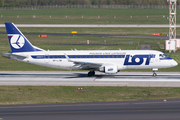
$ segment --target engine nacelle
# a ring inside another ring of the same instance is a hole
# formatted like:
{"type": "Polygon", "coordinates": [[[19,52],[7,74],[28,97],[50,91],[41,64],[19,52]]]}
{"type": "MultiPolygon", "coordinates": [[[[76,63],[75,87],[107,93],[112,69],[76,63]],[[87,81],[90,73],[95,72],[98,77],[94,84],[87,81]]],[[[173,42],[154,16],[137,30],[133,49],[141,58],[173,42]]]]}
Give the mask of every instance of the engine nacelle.
{"type": "Polygon", "coordinates": [[[118,67],[117,66],[109,65],[108,66],[104,66],[99,68],[99,71],[102,72],[109,74],[114,74],[118,72],[118,67]]]}

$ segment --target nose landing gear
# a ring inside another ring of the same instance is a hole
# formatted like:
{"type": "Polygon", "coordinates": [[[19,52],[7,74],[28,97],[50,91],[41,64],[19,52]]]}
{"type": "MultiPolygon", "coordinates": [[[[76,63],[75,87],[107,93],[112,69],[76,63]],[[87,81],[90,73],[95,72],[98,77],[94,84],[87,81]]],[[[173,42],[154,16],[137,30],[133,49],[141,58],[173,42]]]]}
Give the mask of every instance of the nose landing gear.
{"type": "Polygon", "coordinates": [[[159,70],[157,68],[153,68],[153,76],[156,77],[156,75],[157,77],[156,70],[159,70]]]}
{"type": "Polygon", "coordinates": [[[153,72],[153,76],[156,77],[157,75],[154,70],[153,72]]]}

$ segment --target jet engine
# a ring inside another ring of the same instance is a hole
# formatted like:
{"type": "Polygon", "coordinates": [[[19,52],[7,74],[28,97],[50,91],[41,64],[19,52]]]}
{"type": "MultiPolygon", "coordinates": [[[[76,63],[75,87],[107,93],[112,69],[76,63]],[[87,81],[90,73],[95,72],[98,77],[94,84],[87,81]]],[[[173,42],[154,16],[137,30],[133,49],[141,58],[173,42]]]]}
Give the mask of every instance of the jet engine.
{"type": "Polygon", "coordinates": [[[102,72],[109,74],[114,74],[118,72],[118,67],[114,65],[107,65],[109,66],[104,66],[99,68],[99,71],[102,72]]]}

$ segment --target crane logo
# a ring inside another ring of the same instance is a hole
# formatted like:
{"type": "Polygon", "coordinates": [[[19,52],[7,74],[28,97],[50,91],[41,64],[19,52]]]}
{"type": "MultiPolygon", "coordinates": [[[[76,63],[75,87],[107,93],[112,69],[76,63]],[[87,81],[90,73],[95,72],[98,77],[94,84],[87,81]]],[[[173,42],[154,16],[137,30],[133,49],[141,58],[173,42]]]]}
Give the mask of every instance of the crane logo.
{"type": "Polygon", "coordinates": [[[12,35],[10,42],[11,46],[16,49],[19,49],[23,47],[25,43],[25,42],[24,38],[20,35],[12,35]]]}

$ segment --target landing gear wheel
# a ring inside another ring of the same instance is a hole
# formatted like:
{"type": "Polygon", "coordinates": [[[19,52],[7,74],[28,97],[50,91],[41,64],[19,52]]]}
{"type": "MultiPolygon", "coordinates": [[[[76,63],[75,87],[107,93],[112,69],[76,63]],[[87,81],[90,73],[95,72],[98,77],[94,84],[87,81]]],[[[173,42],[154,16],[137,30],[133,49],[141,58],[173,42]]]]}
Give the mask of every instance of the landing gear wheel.
{"type": "Polygon", "coordinates": [[[92,73],[90,72],[88,72],[88,77],[91,77],[92,75],[92,73]]]}
{"type": "Polygon", "coordinates": [[[153,73],[153,76],[156,77],[158,75],[155,73],[153,73]]]}
{"type": "Polygon", "coordinates": [[[158,69],[159,68],[155,68],[151,69],[153,70],[153,76],[156,77],[157,76],[156,72],[158,69]]]}
{"type": "Polygon", "coordinates": [[[95,75],[95,71],[92,71],[92,75],[94,76],[95,75]]]}
{"type": "Polygon", "coordinates": [[[153,76],[156,77],[157,75],[154,70],[153,72],[153,76]]]}
{"type": "Polygon", "coordinates": [[[95,71],[92,71],[88,72],[88,77],[94,76],[95,75],[95,71]]]}

